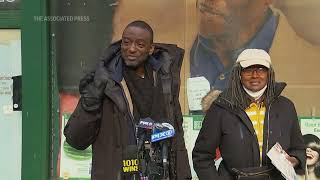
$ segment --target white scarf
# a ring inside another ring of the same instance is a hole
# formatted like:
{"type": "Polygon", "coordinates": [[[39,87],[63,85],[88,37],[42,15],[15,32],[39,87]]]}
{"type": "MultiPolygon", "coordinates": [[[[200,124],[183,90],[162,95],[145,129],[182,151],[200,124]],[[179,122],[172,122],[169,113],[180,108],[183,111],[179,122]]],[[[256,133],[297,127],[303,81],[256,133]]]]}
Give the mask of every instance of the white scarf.
{"type": "Polygon", "coordinates": [[[251,96],[253,98],[255,99],[253,100],[258,100],[263,94],[265,91],[267,87],[267,85],[265,85],[265,87],[260,90],[256,92],[254,92],[248,89],[243,86],[243,87],[247,94],[251,96]]]}

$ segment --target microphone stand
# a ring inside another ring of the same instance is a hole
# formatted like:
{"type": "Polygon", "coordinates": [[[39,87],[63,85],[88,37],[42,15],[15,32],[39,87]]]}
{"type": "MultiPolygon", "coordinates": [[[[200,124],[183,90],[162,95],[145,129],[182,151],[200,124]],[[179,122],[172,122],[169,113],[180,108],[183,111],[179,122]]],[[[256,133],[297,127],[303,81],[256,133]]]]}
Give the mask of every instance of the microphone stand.
{"type": "Polygon", "coordinates": [[[166,141],[165,140],[162,144],[162,155],[163,171],[163,180],[169,180],[169,169],[168,154],[168,142],[166,141]]]}

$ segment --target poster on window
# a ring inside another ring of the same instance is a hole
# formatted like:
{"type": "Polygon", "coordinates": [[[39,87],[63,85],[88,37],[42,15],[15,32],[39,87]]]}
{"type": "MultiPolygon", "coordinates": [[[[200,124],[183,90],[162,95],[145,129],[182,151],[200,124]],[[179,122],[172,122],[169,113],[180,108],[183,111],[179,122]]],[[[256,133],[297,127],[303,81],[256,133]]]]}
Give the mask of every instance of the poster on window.
{"type": "MultiPolygon", "coordinates": [[[[91,168],[92,150],[91,146],[84,150],[79,150],[75,149],[68,144],[62,130],[61,133],[61,151],[60,149],[61,156],[60,163],[61,161],[60,170],[60,180],[68,179],[69,180],[90,180],[91,172],[91,168]]],[[[70,116],[70,114],[63,114],[62,117],[62,124],[65,126],[70,116]]]]}
{"type": "Polygon", "coordinates": [[[307,148],[306,151],[306,155],[307,159],[306,161],[307,165],[307,169],[305,175],[303,175],[299,176],[303,179],[314,180],[320,179],[320,127],[320,117],[301,117],[300,120],[301,131],[303,136],[303,139],[307,148]]]}

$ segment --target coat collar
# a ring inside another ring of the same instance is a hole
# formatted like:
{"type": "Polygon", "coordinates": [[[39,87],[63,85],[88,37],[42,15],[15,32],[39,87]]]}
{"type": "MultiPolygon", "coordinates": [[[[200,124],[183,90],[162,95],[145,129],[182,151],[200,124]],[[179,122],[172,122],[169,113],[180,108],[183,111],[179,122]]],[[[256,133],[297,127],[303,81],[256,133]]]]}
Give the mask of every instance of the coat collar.
{"type": "MultiPolygon", "coordinates": [[[[111,74],[112,79],[118,83],[120,83],[122,81],[123,77],[123,66],[125,65],[124,62],[123,57],[122,59],[121,55],[118,55],[116,58],[117,63],[116,64],[113,68],[115,69],[111,71],[112,76],[111,74]]],[[[156,72],[161,68],[162,64],[161,62],[156,60],[153,56],[149,56],[147,63],[151,65],[152,69],[156,72]]]]}
{"type": "MultiPolygon", "coordinates": [[[[239,108],[234,108],[231,103],[229,99],[225,98],[226,97],[219,96],[214,102],[214,103],[223,108],[234,114],[240,118],[241,120],[246,126],[253,135],[255,132],[255,131],[250,120],[247,116],[244,110],[243,110],[239,108]]],[[[281,83],[276,83],[275,88],[275,97],[273,98],[276,98],[280,96],[286,85],[286,83],[280,82],[281,83]]]]}

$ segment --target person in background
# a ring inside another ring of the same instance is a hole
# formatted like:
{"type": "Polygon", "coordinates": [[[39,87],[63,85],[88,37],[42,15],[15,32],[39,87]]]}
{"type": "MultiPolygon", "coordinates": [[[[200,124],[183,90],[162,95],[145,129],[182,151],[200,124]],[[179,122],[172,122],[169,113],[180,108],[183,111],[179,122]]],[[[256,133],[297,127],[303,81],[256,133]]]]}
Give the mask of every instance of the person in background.
{"type": "Polygon", "coordinates": [[[161,44],[153,43],[153,30],[145,21],[133,21],[126,26],[123,32],[121,40],[110,45],[106,51],[101,61],[93,72],[86,75],[80,82],[79,89],[81,97],[77,106],[65,127],[64,132],[67,142],[73,147],[80,150],[85,149],[92,144],[93,155],[92,162],[92,180],[102,180],[111,179],[115,180],[126,179],[132,179],[133,175],[129,177],[121,173],[123,156],[129,146],[137,144],[137,138],[136,125],[140,119],[151,117],[155,122],[165,119],[175,128],[175,136],[170,139],[169,160],[169,176],[170,180],[181,180],[190,179],[191,176],[187,153],[183,137],[182,118],[181,110],[178,98],[180,85],[180,69],[184,53],[184,50],[172,44],[161,44]]]}
{"type": "Polygon", "coordinates": [[[261,49],[245,49],[238,57],[230,75],[229,87],[219,95],[217,99],[213,101],[205,117],[194,147],[192,156],[193,160],[194,168],[200,180],[214,179],[220,180],[233,179],[278,180],[283,179],[280,172],[272,165],[266,154],[277,141],[288,154],[287,158],[297,171],[303,171],[305,167],[305,147],[301,133],[297,115],[293,102],[280,94],[287,84],[283,83],[275,83],[275,75],[269,54],[265,51],[261,49]],[[223,159],[217,171],[214,162],[215,157],[215,151],[218,146],[223,159]]]}

